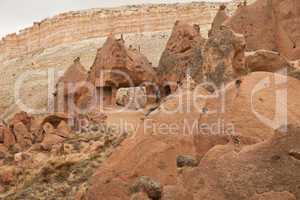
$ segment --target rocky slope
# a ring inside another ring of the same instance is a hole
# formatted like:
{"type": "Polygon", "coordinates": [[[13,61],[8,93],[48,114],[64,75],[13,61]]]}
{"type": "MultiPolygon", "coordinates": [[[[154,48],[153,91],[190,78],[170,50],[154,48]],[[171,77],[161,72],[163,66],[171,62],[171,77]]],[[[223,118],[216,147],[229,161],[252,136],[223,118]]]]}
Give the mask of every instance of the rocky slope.
{"type": "MultiPolygon", "coordinates": [[[[152,69],[151,64],[143,54],[142,48],[130,46],[126,42],[136,41],[134,32],[115,37],[110,36],[102,48],[97,47],[95,39],[73,42],[47,49],[42,52],[6,61],[3,66],[7,73],[15,73],[14,62],[20,66],[26,65],[32,69],[42,69],[31,60],[37,59],[50,74],[53,64],[67,64],[70,57],[81,52],[82,65],[77,58],[59,82],[76,82],[87,79],[97,90],[110,85],[113,80],[122,83],[104,94],[109,98],[116,97],[112,94],[117,90],[122,94],[117,95],[117,103],[80,112],[55,113],[44,115],[32,115],[22,111],[8,120],[0,120],[0,199],[15,199],[136,200],[271,200],[300,200],[300,102],[300,73],[297,65],[278,48],[274,51],[257,49],[248,53],[246,48],[260,41],[249,40],[249,35],[236,33],[225,24],[236,20],[236,14],[231,18],[225,13],[226,9],[222,4],[212,26],[208,38],[201,37],[199,26],[179,21],[175,23],[172,33],[167,43],[163,43],[164,54],[158,56],[161,61],[157,70],[152,69]],[[144,102],[142,107],[138,106],[139,102],[135,102],[129,107],[125,107],[129,99],[147,99],[147,89],[140,87],[128,87],[120,89],[120,85],[124,85],[123,79],[108,79],[108,85],[102,85],[98,75],[106,70],[115,68],[128,71],[135,81],[137,85],[144,80],[158,80],[159,89],[166,89],[161,82],[169,79],[175,81],[175,87],[162,96],[156,94],[155,101],[150,103],[144,102]],[[83,65],[94,60],[93,68],[86,74],[83,65]],[[189,68],[192,73],[182,73],[189,68]],[[97,48],[97,53],[93,48],[92,42],[97,48]],[[150,75],[145,70],[151,69],[150,75]]],[[[30,72],[33,82],[27,81],[22,90],[22,97],[36,107],[52,107],[45,104],[47,95],[40,79],[30,72]]],[[[264,19],[272,20],[269,15],[261,11],[277,5],[278,1],[257,0],[254,4],[241,3],[240,8],[246,10],[255,6],[264,19]]],[[[143,45],[156,42],[153,31],[141,36],[147,41],[143,45]]],[[[262,38],[262,46],[274,45],[273,37],[262,38]]],[[[247,25],[249,21],[238,18],[238,25],[247,25]]],[[[70,97],[69,93],[81,93],[80,89],[67,91],[66,98],[70,97]]],[[[14,77],[2,92],[13,87],[14,77]]],[[[281,0],[281,5],[290,5],[288,0],[281,0]]],[[[161,45],[164,37],[156,41],[161,45]]],[[[91,93],[88,97],[99,96],[91,93]]],[[[10,78],[3,76],[4,82],[10,78]]],[[[7,110],[8,115],[15,110],[7,110]]],[[[23,68],[17,68],[22,74],[23,68]]],[[[167,33],[164,29],[160,33],[167,33]]],[[[281,24],[276,18],[276,23],[281,24]]]]}

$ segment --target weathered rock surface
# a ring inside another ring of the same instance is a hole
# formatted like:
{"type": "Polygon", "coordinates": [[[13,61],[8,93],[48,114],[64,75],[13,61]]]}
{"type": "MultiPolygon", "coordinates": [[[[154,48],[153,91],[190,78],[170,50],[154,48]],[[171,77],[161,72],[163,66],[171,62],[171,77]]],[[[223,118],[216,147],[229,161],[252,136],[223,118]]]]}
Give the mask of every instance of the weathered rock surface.
{"type": "Polygon", "coordinates": [[[244,56],[245,48],[245,40],[243,35],[237,34],[228,28],[224,26],[222,26],[219,31],[212,35],[206,42],[203,51],[203,56],[204,60],[202,68],[203,74],[207,81],[212,81],[218,88],[222,83],[226,83],[240,76],[246,72],[244,56]]]}
{"type": "MultiPolygon", "coordinates": [[[[200,33],[200,27],[196,25],[190,25],[187,23],[181,21],[177,21],[174,27],[171,35],[164,51],[160,59],[158,71],[161,84],[166,84],[170,83],[172,87],[183,80],[188,74],[193,78],[197,74],[201,74],[201,66],[203,61],[202,54],[202,48],[204,44],[205,40],[200,33]]],[[[199,79],[194,79],[200,83],[202,77],[199,77],[199,79]]]]}
{"type": "Polygon", "coordinates": [[[78,99],[82,95],[81,92],[80,88],[84,86],[86,84],[87,78],[88,75],[86,70],[82,64],[80,63],[80,59],[79,57],[74,60],[74,61],[72,65],[65,71],[62,77],[60,77],[56,84],[56,90],[54,94],[54,107],[56,112],[71,112],[75,110],[74,108],[77,104],[78,99]]]}
{"type": "Polygon", "coordinates": [[[288,200],[296,200],[296,199],[294,195],[286,191],[284,192],[269,192],[261,194],[257,194],[252,197],[251,200],[283,200],[281,199],[288,200]]]}
{"type": "Polygon", "coordinates": [[[198,165],[198,162],[196,158],[192,156],[184,155],[178,155],[176,159],[177,167],[194,167],[198,165]]]}
{"type": "Polygon", "coordinates": [[[153,180],[149,177],[142,176],[144,177],[140,177],[138,181],[132,186],[132,192],[142,192],[146,193],[149,198],[153,200],[160,200],[162,195],[162,188],[159,182],[157,182],[153,180]]]}
{"type": "Polygon", "coordinates": [[[245,61],[246,65],[246,66],[251,72],[258,71],[275,72],[279,72],[280,74],[280,70],[286,70],[286,72],[291,71],[292,67],[287,59],[276,52],[265,50],[258,50],[256,51],[247,53],[245,61]]]}
{"type": "Polygon", "coordinates": [[[194,23],[200,23],[204,26],[210,25],[212,18],[217,11],[218,3],[193,3],[186,4],[176,4],[170,5],[166,4],[154,5],[130,6],[108,9],[103,9],[99,8],[81,11],[73,11],[60,14],[51,18],[44,19],[40,22],[35,22],[33,26],[20,31],[20,34],[10,34],[3,38],[0,43],[0,53],[3,59],[14,58],[43,51],[44,50],[63,43],[68,44],[87,39],[99,37],[105,37],[110,33],[118,34],[125,33],[151,32],[156,31],[170,30],[176,20],[193,20],[194,23]],[[112,23],[112,21],[117,21],[120,23],[112,23]],[[93,20],[89,20],[92,15],[93,20]]]}
{"type": "Polygon", "coordinates": [[[4,126],[1,126],[0,129],[1,134],[0,132],[1,135],[2,133],[4,147],[5,145],[7,148],[15,144],[16,142],[15,136],[13,134],[10,130],[10,129],[4,126]]]}
{"type": "Polygon", "coordinates": [[[183,186],[179,185],[180,186],[176,185],[177,186],[164,186],[163,191],[163,193],[162,200],[180,200],[184,199],[189,200],[193,200],[193,195],[188,192],[183,186]]]}
{"type": "Polygon", "coordinates": [[[300,37],[299,32],[300,28],[300,24],[295,22],[299,20],[300,16],[299,11],[300,5],[300,1],[280,0],[271,1],[267,0],[257,0],[257,1],[246,6],[243,5],[239,7],[233,16],[224,23],[236,32],[245,35],[247,46],[247,50],[254,50],[263,49],[280,52],[283,55],[292,60],[300,59],[300,37]]]}
{"type": "Polygon", "coordinates": [[[249,145],[272,137],[274,130],[286,123],[286,119],[289,123],[299,124],[299,116],[294,114],[299,106],[294,99],[298,94],[296,87],[300,87],[299,80],[289,77],[283,75],[265,72],[254,72],[242,78],[242,83],[238,89],[234,81],[228,84],[223,92],[224,97],[220,94],[208,100],[206,104],[206,113],[200,116],[199,120],[199,124],[206,124],[204,128],[199,128],[198,134],[195,133],[195,137],[194,141],[197,152],[201,155],[213,146],[217,144],[226,144],[228,140],[241,145],[249,145]],[[287,99],[280,99],[284,97],[286,91],[288,95],[287,99]],[[276,91],[280,89],[282,93],[276,95],[276,91]],[[232,135],[238,137],[232,139],[232,135]]]}
{"type": "Polygon", "coordinates": [[[114,36],[110,35],[104,45],[98,51],[94,63],[91,68],[91,71],[89,75],[89,79],[96,87],[113,86],[118,88],[124,86],[137,86],[147,81],[153,81],[156,79],[155,72],[151,64],[148,59],[137,50],[126,47],[123,38],[117,40],[114,36]]]}
{"type": "Polygon", "coordinates": [[[229,17],[226,12],[226,7],[225,5],[221,5],[219,8],[219,10],[216,15],[212,23],[211,28],[211,29],[208,34],[209,37],[213,36],[217,31],[219,31],[223,24],[229,17]]]}
{"type": "Polygon", "coordinates": [[[61,143],[66,139],[60,136],[55,132],[52,133],[50,133],[45,135],[43,140],[41,144],[43,148],[43,149],[47,150],[51,150],[53,145],[55,145],[61,143]]]}
{"type": "Polygon", "coordinates": [[[147,196],[148,195],[142,192],[140,192],[132,195],[130,200],[149,200],[151,199],[147,196]]]}
{"type": "Polygon", "coordinates": [[[198,169],[191,168],[183,172],[183,180],[185,183],[185,187],[189,192],[194,194],[194,199],[223,200],[245,200],[253,197],[253,199],[275,199],[280,197],[284,199],[298,199],[300,194],[299,187],[300,174],[299,161],[291,158],[288,152],[292,149],[299,145],[300,129],[296,126],[288,126],[287,132],[276,131],[273,137],[264,142],[244,147],[237,152],[235,147],[231,145],[217,146],[208,152],[201,161],[198,169]],[[291,193],[279,193],[273,191],[288,191],[291,193]],[[237,185],[240,187],[235,187],[237,185]]]}
{"type": "Polygon", "coordinates": [[[138,109],[143,108],[145,107],[147,103],[147,99],[146,88],[144,87],[133,87],[129,88],[121,88],[117,91],[116,100],[117,105],[118,105],[131,109],[138,109]]]}

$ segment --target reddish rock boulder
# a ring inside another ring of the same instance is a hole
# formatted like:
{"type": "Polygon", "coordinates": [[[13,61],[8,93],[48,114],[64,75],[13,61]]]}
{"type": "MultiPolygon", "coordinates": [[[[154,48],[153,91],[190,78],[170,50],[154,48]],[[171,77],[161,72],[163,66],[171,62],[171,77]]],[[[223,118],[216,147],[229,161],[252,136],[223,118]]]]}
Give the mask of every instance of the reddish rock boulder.
{"type": "Polygon", "coordinates": [[[285,72],[291,71],[292,67],[287,59],[276,52],[265,50],[259,50],[252,52],[248,52],[245,59],[246,67],[252,72],[257,71],[276,72],[280,72],[280,70],[284,70],[284,69],[288,70],[285,72]]]}
{"type": "Polygon", "coordinates": [[[55,133],[46,134],[41,144],[42,148],[46,150],[51,150],[52,146],[63,142],[66,139],[58,135],[54,132],[55,133]]]}
{"type": "Polygon", "coordinates": [[[3,183],[1,184],[7,185],[11,184],[14,180],[16,180],[15,168],[12,166],[8,167],[2,167],[0,173],[0,184],[3,183]]]}
{"type": "Polygon", "coordinates": [[[27,130],[30,130],[31,126],[32,117],[27,114],[27,113],[23,111],[21,112],[14,115],[14,116],[9,122],[10,127],[12,127],[16,124],[20,122],[24,124],[26,126],[27,130]]]}
{"type": "Polygon", "coordinates": [[[41,125],[42,128],[45,123],[49,123],[54,127],[52,128],[57,128],[61,121],[65,121],[66,123],[70,120],[72,120],[71,116],[67,115],[69,114],[63,113],[58,112],[58,113],[51,114],[45,117],[42,122],[41,125]]]}
{"type": "Polygon", "coordinates": [[[54,129],[53,125],[48,122],[46,122],[43,126],[42,128],[45,134],[48,134],[54,132],[55,128],[54,129]]]}
{"type": "Polygon", "coordinates": [[[69,138],[71,134],[71,130],[69,126],[65,121],[61,121],[58,126],[55,133],[59,136],[63,137],[64,138],[69,138]]]}
{"type": "Polygon", "coordinates": [[[3,142],[4,146],[8,147],[7,148],[15,144],[16,143],[16,139],[14,135],[10,130],[10,129],[4,126],[0,126],[0,133],[3,137],[3,142]]]}
{"type": "Polygon", "coordinates": [[[20,123],[15,123],[13,129],[14,135],[15,133],[17,143],[23,148],[26,148],[31,146],[32,144],[32,136],[31,134],[26,127],[22,122],[18,122],[20,123]]]}

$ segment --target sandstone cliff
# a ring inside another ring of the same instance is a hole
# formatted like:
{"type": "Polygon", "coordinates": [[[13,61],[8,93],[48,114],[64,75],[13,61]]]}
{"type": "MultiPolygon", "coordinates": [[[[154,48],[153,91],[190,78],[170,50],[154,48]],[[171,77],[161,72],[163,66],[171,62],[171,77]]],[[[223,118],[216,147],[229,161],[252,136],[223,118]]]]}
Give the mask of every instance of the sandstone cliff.
{"type": "Polygon", "coordinates": [[[2,56],[1,60],[15,58],[21,56],[39,52],[44,50],[61,44],[65,44],[91,38],[104,37],[111,33],[117,34],[124,33],[134,33],[159,31],[171,29],[176,19],[180,19],[186,21],[192,21],[203,26],[209,25],[213,16],[217,9],[217,4],[209,3],[191,3],[189,4],[157,5],[141,6],[131,6],[113,9],[94,9],[82,11],[63,13],[52,18],[46,19],[40,22],[35,22],[32,27],[21,30],[19,34],[14,33],[4,37],[0,43],[0,53],[2,56]]]}

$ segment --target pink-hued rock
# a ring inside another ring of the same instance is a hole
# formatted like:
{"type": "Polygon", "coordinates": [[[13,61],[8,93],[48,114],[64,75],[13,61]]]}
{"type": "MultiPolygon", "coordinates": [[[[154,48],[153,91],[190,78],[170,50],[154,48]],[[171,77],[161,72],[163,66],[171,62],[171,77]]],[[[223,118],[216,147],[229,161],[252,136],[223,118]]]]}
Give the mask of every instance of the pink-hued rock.
{"type": "Polygon", "coordinates": [[[247,50],[253,51],[254,50],[264,49],[278,52],[288,58],[288,59],[295,60],[300,58],[300,36],[299,32],[300,28],[300,23],[295,23],[300,17],[299,8],[300,10],[300,1],[282,0],[275,0],[271,1],[267,0],[258,0],[253,3],[248,5],[243,5],[239,7],[233,16],[224,23],[225,25],[230,27],[236,32],[245,35],[247,46],[247,50]]]}

